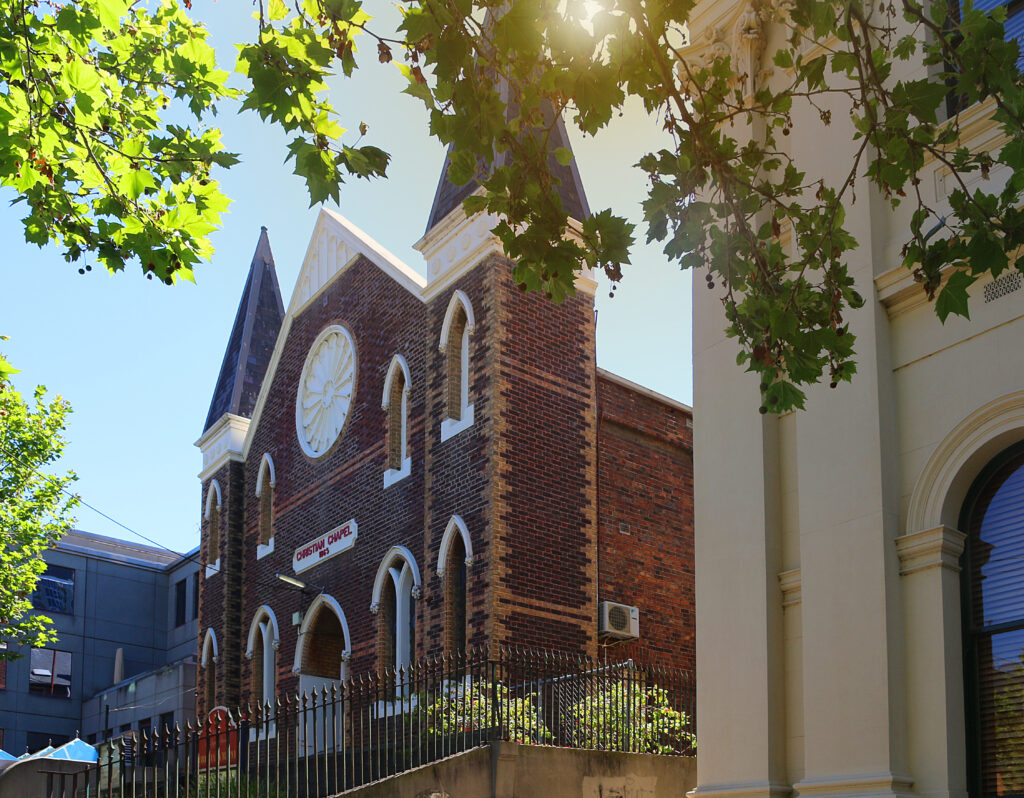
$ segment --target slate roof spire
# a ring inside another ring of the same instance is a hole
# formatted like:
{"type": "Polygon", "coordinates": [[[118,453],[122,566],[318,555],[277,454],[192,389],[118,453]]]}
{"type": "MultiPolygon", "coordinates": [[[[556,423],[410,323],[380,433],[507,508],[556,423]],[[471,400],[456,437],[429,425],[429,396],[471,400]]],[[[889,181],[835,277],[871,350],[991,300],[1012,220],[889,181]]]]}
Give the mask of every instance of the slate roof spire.
{"type": "MultiPolygon", "coordinates": [[[[554,156],[554,150],[560,147],[572,150],[564,122],[560,116],[555,122],[548,140],[549,148],[548,165],[552,175],[560,181],[558,190],[563,206],[571,218],[582,221],[591,214],[575,159],[567,166],[561,165],[554,156]]],[[[450,146],[444,162],[429,217],[426,232],[428,232],[475,190],[479,185],[475,179],[460,187],[447,179],[453,145],[450,146]]],[[[506,105],[508,117],[512,115],[514,107],[508,96],[508,85],[502,80],[499,90],[506,105]]],[[[503,165],[508,154],[504,153],[497,156],[495,165],[503,165]]],[[[548,104],[544,109],[547,122],[555,112],[548,104]]]]}
{"type": "Polygon", "coordinates": [[[284,318],[284,309],[266,226],[262,228],[224,356],[204,428],[204,433],[227,412],[248,418],[252,415],[284,318]]]}

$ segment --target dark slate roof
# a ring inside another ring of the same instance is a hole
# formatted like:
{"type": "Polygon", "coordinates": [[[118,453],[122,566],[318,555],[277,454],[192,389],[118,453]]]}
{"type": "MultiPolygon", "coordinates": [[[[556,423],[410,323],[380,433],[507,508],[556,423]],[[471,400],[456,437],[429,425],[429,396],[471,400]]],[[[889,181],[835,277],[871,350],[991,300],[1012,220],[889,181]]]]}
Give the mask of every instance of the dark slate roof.
{"type": "Polygon", "coordinates": [[[204,433],[227,412],[247,418],[252,415],[284,317],[284,309],[266,227],[263,227],[253,258],[223,360],[204,428],[204,433]]]}
{"type": "MultiPolygon", "coordinates": [[[[583,189],[575,159],[567,166],[563,166],[555,159],[553,151],[560,147],[571,149],[564,121],[558,117],[549,139],[549,145],[552,151],[547,160],[551,174],[560,181],[558,191],[564,208],[570,216],[580,221],[588,217],[590,213],[585,193],[583,189]]],[[[452,148],[450,147],[444,163],[426,228],[428,232],[455,208],[479,186],[476,180],[470,180],[466,185],[458,186],[447,179],[452,148]]],[[[496,159],[499,164],[504,162],[504,153],[496,159]]]]}

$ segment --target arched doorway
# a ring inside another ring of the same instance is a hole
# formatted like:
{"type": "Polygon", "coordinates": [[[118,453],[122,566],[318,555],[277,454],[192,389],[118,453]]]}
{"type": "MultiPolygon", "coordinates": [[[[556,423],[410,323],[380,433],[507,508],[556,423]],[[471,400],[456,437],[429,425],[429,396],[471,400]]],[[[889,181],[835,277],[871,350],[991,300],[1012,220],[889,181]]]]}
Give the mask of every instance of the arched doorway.
{"type": "Polygon", "coordinates": [[[307,697],[306,725],[301,734],[307,751],[326,750],[344,729],[344,722],[341,702],[332,702],[332,697],[348,675],[347,671],[351,640],[344,613],[336,600],[322,593],[314,600],[305,614],[300,629],[293,670],[299,675],[299,693],[307,697]],[[324,705],[324,691],[328,697],[324,705]]]}

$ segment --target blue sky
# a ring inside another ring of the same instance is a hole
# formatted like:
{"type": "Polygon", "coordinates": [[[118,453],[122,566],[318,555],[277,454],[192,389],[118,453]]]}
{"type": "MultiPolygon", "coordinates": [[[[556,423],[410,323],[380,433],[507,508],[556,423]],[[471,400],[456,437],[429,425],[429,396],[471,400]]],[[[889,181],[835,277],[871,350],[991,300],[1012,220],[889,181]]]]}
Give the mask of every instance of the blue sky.
{"type": "MultiPolygon", "coordinates": [[[[97,269],[82,276],[55,251],[24,244],[18,205],[0,213],[0,237],[8,251],[0,266],[0,333],[12,338],[2,346],[9,359],[22,370],[14,382],[26,394],[38,383],[68,398],[74,407],[63,466],[79,473],[76,490],[90,503],[133,530],[181,552],[198,545],[201,453],[192,445],[200,435],[226,343],[261,225],[267,225],[286,307],[316,216],[302,183],[284,162],[287,138],[251,114],[237,115],[232,107],[217,119],[229,148],[241,154],[242,163],[219,176],[233,202],[222,230],[213,235],[214,260],[197,268],[197,283],[169,287],[144,279],[138,270],[111,276],[97,269]]],[[[353,79],[332,81],[332,96],[343,126],[354,132],[362,120],[371,128],[365,141],[387,149],[393,156],[387,181],[346,183],[336,209],[411,266],[424,272],[422,257],[412,247],[423,232],[443,158],[443,147],[428,135],[426,113],[418,100],[399,94],[404,82],[393,65],[380,65],[369,44],[353,79]]],[[[603,279],[598,296],[598,365],[686,403],[692,402],[691,276],[668,263],[658,247],[638,244],[614,299],[603,279]]],[[[583,182],[592,211],[609,207],[639,223],[646,180],[632,166],[644,152],[667,145],[657,125],[637,105],[595,138],[584,139],[569,126],[583,182]]],[[[224,69],[233,68],[234,42],[256,34],[250,4],[235,0],[195,0],[194,12],[208,23],[224,69]]],[[[134,536],[83,506],[77,511],[79,529],[121,537],[134,536]]],[[[365,6],[382,30],[398,16],[392,5],[371,0],[365,6]]]]}

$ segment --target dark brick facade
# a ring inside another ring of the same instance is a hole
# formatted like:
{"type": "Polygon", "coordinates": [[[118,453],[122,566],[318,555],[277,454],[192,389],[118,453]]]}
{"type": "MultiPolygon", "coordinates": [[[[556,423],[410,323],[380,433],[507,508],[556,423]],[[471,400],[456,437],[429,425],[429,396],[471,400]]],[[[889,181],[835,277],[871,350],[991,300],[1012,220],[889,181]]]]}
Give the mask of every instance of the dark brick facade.
{"type": "Polygon", "coordinates": [[[661,402],[602,374],[598,379],[598,522],[599,598],[640,607],[640,640],[609,645],[626,645],[630,653],[647,654],[656,661],[669,662],[691,670],[695,665],[694,551],[693,496],[692,411],[661,402]]]}
{"type": "MultiPolygon", "coordinates": [[[[393,546],[404,546],[414,556],[423,585],[415,602],[415,656],[441,653],[450,639],[449,586],[436,575],[442,538],[453,514],[461,516],[469,532],[474,562],[466,569],[466,640],[468,645],[518,644],[597,654],[597,599],[640,604],[644,644],[669,660],[693,654],[692,465],[687,413],[598,377],[595,362],[595,324],[592,299],[582,294],[558,306],[514,286],[509,261],[492,254],[425,302],[364,257],[348,266],[284,326],[281,352],[251,430],[245,462],[231,461],[203,480],[203,500],[213,478],[221,486],[221,572],[202,580],[199,639],[212,626],[218,640],[217,703],[231,705],[251,700],[254,662],[244,657],[249,626],[261,605],[272,607],[279,629],[276,682],[279,692],[295,692],[300,682],[293,668],[299,629],[292,622],[309,608],[314,596],[286,586],[275,574],[292,574],[293,551],[352,518],[359,524],[354,547],[301,573],[298,577],[333,598],[342,609],[351,636],[349,674],[374,669],[382,659],[381,623],[391,610],[383,600],[380,614],[371,613],[373,582],[382,561],[393,546]],[[300,449],[295,426],[296,391],[306,355],[319,333],[329,324],[344,324],[356,342],[356,391],[340,438],[325,455],[313,460],[300,449]],[[472,305],[468,394],[474,417],[472,426],[442,442],[439,427],[450,411],[448,347],[438,347],[445,315],[455,290],[463,291],[472,305]],[[409,475],[385,489],[382,478],[388,466],[388,415],[381,405],[386,374],[394,355],[402,354],[409,368],[408,431],[409,475]],[[273,552],[257,559],[262,501],[254,494],[264,452],[274,460],[273,552]],[[617,530],[623,520],[636,529],[626,536],[617,530]]],[[[318,651],[304,658],[303,672],[328,675],[346,647],[336,625],[318,639],[318,651]]]]}

